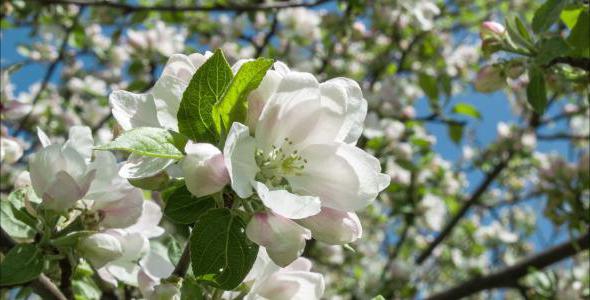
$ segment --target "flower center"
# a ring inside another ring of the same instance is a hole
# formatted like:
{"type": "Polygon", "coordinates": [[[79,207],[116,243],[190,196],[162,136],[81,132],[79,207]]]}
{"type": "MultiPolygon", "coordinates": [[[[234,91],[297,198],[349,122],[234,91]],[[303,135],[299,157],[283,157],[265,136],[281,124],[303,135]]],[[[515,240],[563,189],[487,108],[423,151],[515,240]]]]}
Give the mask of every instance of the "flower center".
{"type": "Polygon", "coordinates": [[[269,153],[257,148],[255,156],[256,162],[260,170],[256,177],[257,180],[268,183],[275,187],[288,184],[285,179],[285,176],[296,176],[301,175],[305,167],[307,160],[300,155],[297,150],[292,149],[293,142],[286,137],[283,144],[279,147],[273,145],[269,153]]]}

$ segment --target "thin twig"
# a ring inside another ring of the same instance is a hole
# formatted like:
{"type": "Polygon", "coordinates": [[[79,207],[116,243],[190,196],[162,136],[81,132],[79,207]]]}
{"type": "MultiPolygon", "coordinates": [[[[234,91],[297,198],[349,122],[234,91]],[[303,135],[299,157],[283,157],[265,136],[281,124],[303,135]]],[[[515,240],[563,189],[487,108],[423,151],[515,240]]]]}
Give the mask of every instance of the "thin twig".
{"type": "Polygon", "coordinates": [[[470,280],[450,289],[427,298],[427,300],[435,300],[458,299],[469,296],[481,291],[497,288],[506,287],[514,287],[518,284],[518,280],[526,275],[532,270],[540,270],[557,262],[575,255],[590,248],[590,235],[587,233],[576,239],[568,241],[564,243],[522,260],[513,265],[487,275],[470,280]]]}

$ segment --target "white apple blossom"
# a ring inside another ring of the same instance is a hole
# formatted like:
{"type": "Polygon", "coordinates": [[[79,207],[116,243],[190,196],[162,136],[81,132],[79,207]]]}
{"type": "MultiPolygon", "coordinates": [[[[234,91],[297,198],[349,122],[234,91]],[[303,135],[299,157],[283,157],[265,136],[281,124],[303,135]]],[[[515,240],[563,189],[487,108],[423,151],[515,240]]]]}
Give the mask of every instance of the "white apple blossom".
{"type": "MultiPolygon", "coordinates": [[[[382,173],[379,161],[367,153],[354,146],[362,131],[362,126],[366,113],[366,102],[362,97],[361,89],[354,81],[344,78],[336,78],[320,84],[312,74],[284,70],[277,74],[283,79],[272,81],[277,83],[264,86],[266,94],[270,95],[266,100],[255,126],[254,136],[250,136],[250,129],[243,124],[234,123],[229,131],[224,150],[225,162],[230,175],[232,188],[241,198],[252,197],[254,189],[264,205],[272,211],[273,218],[297,219],[301,219],[315,215],[324,207],[345,212],[355,211],[363,208],[376,198],[379,192],[389,185],[390,177],[382,173]]],[[[267,248],[280,245],[266,245],[269,255],[281,265],[285,265],[297,257],[304,245],[304,238],[298,247],[290,247],[287,252],[267,248]],[[281,252],[281,258],[275,252],[281,252]]],[[[266,233],[280,235],[277,231],[268,230],[255,235],[251,229],[248,236],[256,242],[274,239],[269,236],[261,237],[266,233]]],[[[252,222],[261,221],[254,217],[252,222]]]]}
{"type": "Polygon", "coordinates": [[[164,56],[168,56],[182,51],[184,47],[186,35],[186,30],[168,26],[163,22],[158,20],[154,22],[153,28],[141,31],[131,29],[127,31],[128,42],[132,47],[141,52],[157,51],[159,53],[164,56]]]}
{"type": "Polygon", "coordinates": [[[323,275],[316,273],[310,271],[312,266],[310,261],[304,258],[299,258],[287,266],[282,268],[274,264],[267,254],[264,248],[260,248],[257,258],[250,272],[243,281],[250,288],[249,292],[244,299],[249,300],[262,300],[266,299],[271,300],[287,299],[298,300],[317,300],[321,298],[325,290],[323,275]]]}
{"type": "Polygon", "coordinates": [[[16,139],[8,137],[2,136],[0,139],[0,162],[10,164],[12,164],[16,162],[22,157],[23,153],[23,148],[20,143],[16,139]]]}
{"type": "Polygon", "coordinates": [[[70,130],[70,139],[63,144],[50,144],[49,140],[45,134],[41,132],[39,137],[44,148],[33,155],[30,161],[29,166],[32,185],[35,192],[43,201],[43,205],[48,209],[60,211],[64,211],[74,206],[76,202],[86,195],[95,176],[96,170],[89,167],[87,163],[90,159],[92,148],[92,140],[89,127],[72,127],[70,130]]]}
{"type": "Polygon", "coordinates": [[[443,225],[444,225],[446,212],[447,212],[446,206],[441,198],[435,195],[431,194],[425,195],[420,203],[421,208],[424,212],[423,220],[430,229],[437,231],[441,230],[443,225]]]}

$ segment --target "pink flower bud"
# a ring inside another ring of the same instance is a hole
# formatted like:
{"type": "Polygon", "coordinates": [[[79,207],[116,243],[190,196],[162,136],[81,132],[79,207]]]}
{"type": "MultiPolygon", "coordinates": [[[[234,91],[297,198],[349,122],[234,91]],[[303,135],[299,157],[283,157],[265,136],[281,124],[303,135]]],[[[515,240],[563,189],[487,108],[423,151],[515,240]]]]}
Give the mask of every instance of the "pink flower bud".
{"type": "Polygon", "coordinates": [[[504,26],[496,22],[490,21],[486,21],[481,24],[480,29],[480,38],[483,40],[487,40],[485,39],[491,38],[495,39],[500,38],[506,33],[506,30],[504,26]]]}
{"type": "Polygon", "coordinates": [[[193,143],[189,142],[185,148],[187,155],[182,162],[182,168],[184,173],[186,185],[189,191],[197,197],[200,197],[221,191],[226,184],[230,181],[229,175],[225,165],[223,155],[220,150],[211,144],[201,143],[193,143]]]}

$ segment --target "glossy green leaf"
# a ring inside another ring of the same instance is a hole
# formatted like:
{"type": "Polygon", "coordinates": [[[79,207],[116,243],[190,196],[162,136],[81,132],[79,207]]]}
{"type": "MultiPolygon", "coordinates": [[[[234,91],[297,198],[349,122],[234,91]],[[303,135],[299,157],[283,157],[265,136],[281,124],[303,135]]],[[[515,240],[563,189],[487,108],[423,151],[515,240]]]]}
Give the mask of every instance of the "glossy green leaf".
{"type": "Polygon", "coordinates": [[[570,34],[567,39],[567,41],[573,49],[571,52],[571,55],[583,57],[590,57],[590,12],[587,10],[578,15],[578,20],[575,25],[572,29],[570,34]]]}
{"type": "Polygon", "coordinates": [[[185,277],[182,283],[181,292],[181,300],[200,300],[204,299],[204,292],[197,282],[193,276],[189,276],[185,277]]]}
{"type": "Polygon", "coordinates": [[[113,141],[107,144],[94,148],[97,150],[119,150],[133,153],[144,156],[173,159],[182,159],[184,156],[182,150],[187,142],[187,138],[177,133],[162,128],[144,127],[139,127],[123,133],[113,141]]]}
{"type": "Polygon", "coordinates": [[[216,287],[226,290],[231,290],[238,286],[250,270],[256,258],[259,247],[248,239],[245,232],[245,223],[240,217],[232,213],[229,209],[220,208],[211,210],[199,218],[195,226],[190,239],[191,259],[193,272],[196,278],[216,287]]]}
{"type": "Polygon", "coordinates": [[[193,223],[204,213],[215,206],[215,202],[213,198],[207,196],[199,198],[193,196],[184,185],[173,191],[167,198],[166,206],[163,213],[174,222],[182,224],[189,224],[193,223]]]}
{"type": "Polygon", "coordinates": [[[541,69],[537,67],[531,67],[529,70],[529,83],[526,90],[527,94],[527,101],[538,114],[543,114],[547,104],[547,99],[545,83],[544,75],[541,69]]]}
{"type": "Polygon", "coordinates": [[[542,40],[539,45],[539,52],[535,58],[535,62],[539,65],[544,65],[550,63],[554,59],[560,56],[562,56],[570,51],[569,45],[560,37],[553,37],[551,38],[542,40]]]}
{"type": "Polygon", "coordinates": [[[216,144],[219,139],[219,136],[215,128],[215,124],[213,112],[213,107],[217,102],[221,101],[233,77],[233,73],[224,56],[221,50],[218,49],[195,73],[183,95],[177,116],[180,133],[196,141],[208,142],[216,144]]]}
{"type": "Polygon", "coordinates": [[[0,286],[7,286],[26,283],[38,277],[42,273],[44,265],[44,257],[42,251],[33,244],[18,244],[9,251],[0,265],[0,286]]]}
{"type": "Polygon", "coordinates": [[[233,122],[238,122],[245,123],[248,105],[247,97],[250,92],[257,88],[264,77],[267,71],[273,65],[273,60],[264,58],[260,58],[256,60],[247,62],[243,64],[231,82],[222,100],[214,105],[213,111],[215,116],[214,120],[217,132],[221,134],[225,133],[230,127],[233,122]]]}

